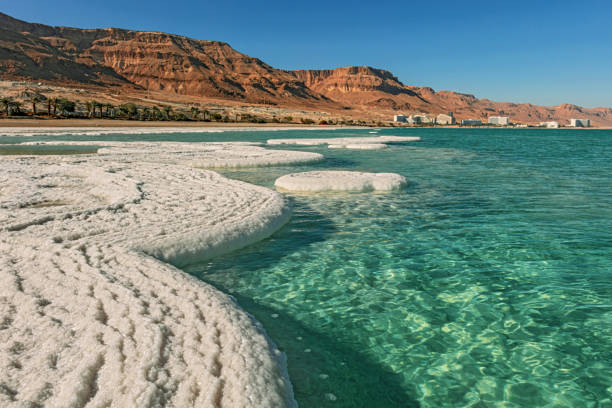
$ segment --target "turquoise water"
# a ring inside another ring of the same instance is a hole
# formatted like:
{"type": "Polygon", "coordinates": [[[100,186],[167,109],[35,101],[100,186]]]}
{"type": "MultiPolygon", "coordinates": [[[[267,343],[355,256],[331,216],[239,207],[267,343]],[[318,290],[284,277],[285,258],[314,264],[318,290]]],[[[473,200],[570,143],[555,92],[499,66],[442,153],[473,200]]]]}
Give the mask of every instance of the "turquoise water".
{"type": "MultiPolygon", "coordinates": [[[[314,166],[225,173],[229,176],[271,187],[276,176],[299,170],[325,168],[399,172],[411,182],[405,191],[392,194],[327,194],[290,196],[294,209],[293,219],[284,229],[265,242],[208,263],[190,268],[190,272],[230,293],[265,326],[269,334],[288,355],[290,374],[300,407],[612,407],[612,132],[486,131],[445,130],[422,132],[423,141],[371,152],[333,151],[323,148],[304,148],[326,154],[326,162],[314,166]]],[[[387,130],[381,133],[398,134],[403,132],[387,130]]]]}
{"type": "MultiPolygon", "coordinates": [[[[300,407],[612,407],[612,131],[532,130],[433,130],[383,130],[379,134],[418,135],[424,139],[378,151],[353,151],[311,147],[290,148],[324,153],[327,160],[313,165],[230,171],[225,175],[269,187],[280,174],[315,169],[338,169],[399,172],[410,181],[407,190],[388,194],[332,194],[288,195],[295,211],[291,221],[269,239],[235,253],[187,269],[191,273],[236,297],[241,305],[263,323],[269,335],[288,356],[289,372],[300,407]]],[[[365,129],[309,132],[233,132],[213,134],[63,137],[70,140],[262,140],[281,137],[370,136],[365,129]]],[[[10,143],[15,139],[0,137],[0,143],[10,143]]]]}

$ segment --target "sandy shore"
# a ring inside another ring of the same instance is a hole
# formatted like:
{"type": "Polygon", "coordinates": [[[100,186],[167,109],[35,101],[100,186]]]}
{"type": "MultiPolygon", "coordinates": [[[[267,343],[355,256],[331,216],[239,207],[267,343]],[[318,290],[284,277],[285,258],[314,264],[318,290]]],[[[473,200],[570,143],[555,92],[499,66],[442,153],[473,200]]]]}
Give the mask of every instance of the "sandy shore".
{"type": "Polygon", "coordinates": [[[168,127],[195,128],[280,128],[298,129],[303,128],[313,129],[346,128],[341,126],[329,126],[325,125],[309,126],[301,124],[275,123],[266,123],[262,124],[250,123],[197,122],[163,121],[112,120],[102,119],[0,119],[0,127],[101,127],[105,128],[122,127],[132,128],[139,127],[151,128],[168,127]]]}

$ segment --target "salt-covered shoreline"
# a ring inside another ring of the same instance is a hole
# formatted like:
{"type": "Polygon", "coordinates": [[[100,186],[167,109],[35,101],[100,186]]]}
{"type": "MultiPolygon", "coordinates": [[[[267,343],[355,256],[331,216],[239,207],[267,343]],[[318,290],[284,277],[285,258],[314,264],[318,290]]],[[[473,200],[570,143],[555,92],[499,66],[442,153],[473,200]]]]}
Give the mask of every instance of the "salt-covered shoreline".
{"type": "Polygon", "coordinates": [[[224,162],[262,165],[291,160],[319,159],[300,152],[266,151],[260,147],[245,145],[201,144],[180,150],[171,144],[157,143],[157,152],[152,144],[123,146],[145,152],[123,151],[115,144],[101,155],[0,158],[0,348],[0,359],[5,365],[0,372],[0,405],[10,407],[31,405],[71,407],[96,406],[133,407],[280,407],[296,405],[283,356],[265,334],[263,328],[227,295],[165,263],[181,264],[208,258],[238,248],[270,235],[287,221],[290,211],[284,198],[272,190],[225,178],[211,171],[193,168],[199,154],[207,158],[201,163],[224,162]],[[235,149],[243,151],[238,156],[228,152],[235,149]]]}

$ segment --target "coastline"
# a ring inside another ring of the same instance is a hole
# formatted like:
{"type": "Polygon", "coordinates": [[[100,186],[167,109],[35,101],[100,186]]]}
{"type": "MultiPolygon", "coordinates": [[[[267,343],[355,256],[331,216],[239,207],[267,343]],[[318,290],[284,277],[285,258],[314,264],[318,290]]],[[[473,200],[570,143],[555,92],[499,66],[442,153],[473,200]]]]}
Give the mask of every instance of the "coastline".
{"type": "Polygon", "coordinates": [[[317,129],[356,128],[351,126],[325,125],[321,125],[311,126],[302,124],[282,123],[253,123],[231,122],[226,123],[222,122],[205,122],[201,121],[197,122],[183,121],[148,121],[126,120],[94,119],[0,119],[0,128],[15,127],[24,128],[33,127],[40,128],[60,128],[64,127],[93,128],[169,128],[173,127],[182,128],[219,128],[223,129],[232,128],[238,128],[247,130],[254,129],[269,129],[273,128],[302,129],[317,129]]]}
{"type": "MultiPolygon", "coordinates": [[[[10,119],[1,118],[0,123],[0,129],[5,128],[102,128],[106,129],[113,128],[166,128],[201,129],[208,131],[249,130],[253,131],[260,130],[320,130],[343,129],[377,129],[381,127],[361,126],[329,125],[307,125],[296,123],[271,123],[215,122],[165,121],[147,121],[100,119],[34,119],[28,118],[18,119],[8,118],[10,119]]],[[[580,128],[564,127],[558,128],[522,127],[499,127],[487,126],[473,127],[453,125],[449,126],[417,127],[406,126],[394,127],[382,127],[381,129],[397,130],[402,129],[416,129],[420,130],[433,129],[481,129],[494,130],[498,129],[529,130],[539,129],[544,130],[611,130],[612,126],[580,128]]]]}

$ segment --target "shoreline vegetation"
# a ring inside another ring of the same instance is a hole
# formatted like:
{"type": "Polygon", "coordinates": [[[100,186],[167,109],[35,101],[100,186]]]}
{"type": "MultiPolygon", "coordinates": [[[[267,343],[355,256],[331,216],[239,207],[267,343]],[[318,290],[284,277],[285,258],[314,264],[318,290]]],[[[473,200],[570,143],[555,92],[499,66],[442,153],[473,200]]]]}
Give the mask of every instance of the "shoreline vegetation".
{"type": "MultiPolygon", "coordinates": [[[[29,93],[25,100],[9,96],[0,96],[0,127],[80,127],[84,126],[103,127],[208,127],[293,127],[314,126],[323,128],[331,126],[336,127],[391,128],[465,128],[469,129],[480,128],[492,129],[521,128],[533,129],[542,127],[533,125],[510,126],[470,125],[462,125],[458,124],[444,125],[424,123],[408,125],[390,121],[340,118],[300,117],[279,112],[270,116],[242,112],[222,111],[212,107],[206,109],[200,106],[191,106],[188,110],[170,105],[148,106],[136,104],[131,102],[120,104],[103,103],[95,100],[87,101],[74,100],[61,97],[48,97],[40,93],[29,93]]],[[[588,129],[610,129],[610,127],[598,127],[592,126],[588,129]]]]}
{"type": "MultiPolygon", "coordinates": [[[[66,118],[66,119],[30,117],[17,119],[0,117],[0,128],[5,127],[21,127],[25,128],[32,127],[98,127],[113,128],[117,127],[136,128],[167,128],[174,127],[197,128],[278,128],[292,128],[299,129],[311,127],[315,125],[306,125],[299,123],[259,123],[237,122],[209,122],[187,121],[146,121],[115,119],[82,119],[66,118]]],[[[353,127],[355,126],[328,125],[326,126],[321,125],[316,128],[326,129],[324,128],[353,127]]]]}
{"type": "MultiPolygon", "coordinates": [[[[215,122],[193,121],[148,121],[120,119],[98,118],[53,118],[36,116],[10,117],[0,116],[0,128],[14,127],[19,128],[94,127],[107,128],[163,128],[167,127],[196,128],[239,128],[243,129],[254,128],[288,128],[296,130],[315,127],[319,129],[340,128],[364,128],[363,126],[352,124],[329,124],[325,125],[296,123],[282,123],[266,122],[262,123],[240,122],[215,122]]],[[[457,125],[441,126],[367,126],[366,128],[411,129],[438,129],[442,128],[453,129],[482,129],[547,130],[608,130],[612,127],[599,127],[593,126],[585,128],[562,127],[555,129],[551,129],[539,127],[510,127],[488,126],[461,126],[457,125]]]]}
{"type": "Polygon", "coordinates": [[[140,105],[130,102],[117,105],[109,103],[102,103],[95,100],[82,102],[60,97],[48,97],[39,93],[30,93],[28,97],[22,101],[9,96],[0,96],[0,119],[19,120],[27,119],[40,120],[76,120],[131,121],[139,123],[162,123],[166,125],[170,123],[201,123],[264,125],[316,125],[380,127],[390,126],[390,123],[348,119],[316,119],[305,117],[295,117],[291,115],[283,115],[268,117],[251,113],[240,113],[224,111],[219,112],[214,109],[204,109],[193,105],[187,110],[174,107],[170,105],[150,106],[140,105]]]}

